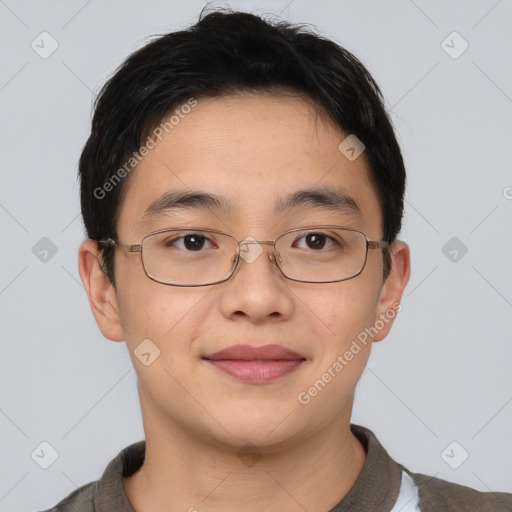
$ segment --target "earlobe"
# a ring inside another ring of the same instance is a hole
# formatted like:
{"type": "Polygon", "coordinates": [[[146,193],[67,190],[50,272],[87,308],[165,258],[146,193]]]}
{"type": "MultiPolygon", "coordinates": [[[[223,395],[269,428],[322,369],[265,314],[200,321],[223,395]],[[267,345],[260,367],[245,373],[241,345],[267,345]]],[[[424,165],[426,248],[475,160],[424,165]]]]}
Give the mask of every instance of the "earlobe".
{"type": "Polygon", "coordinates": [[[376,322],[380,321],[378,325],[382,325],[373,339],[373,341],[380,341],[386,337],[390,331],[395,318],[401,308],[400,302],[405,288],[409,280],[410,274],[410,252],[409,247],[404,241],[396,240],[391,246],[391,256],[392,262],[390,274],[384,283],[381,290],[376,312],[376,322]]]}
{"type": "Polygon", "coordinates": [[[91,309],[100,330],[105,337],[113,341],[123,341],[124,338],[119,316],[117,300],[114,286],[110,282],[100,266],[100,255],[95,241],[86,238],[81,244],[79,250],[79,271],[81,279],[87,293],[91,309]]]}

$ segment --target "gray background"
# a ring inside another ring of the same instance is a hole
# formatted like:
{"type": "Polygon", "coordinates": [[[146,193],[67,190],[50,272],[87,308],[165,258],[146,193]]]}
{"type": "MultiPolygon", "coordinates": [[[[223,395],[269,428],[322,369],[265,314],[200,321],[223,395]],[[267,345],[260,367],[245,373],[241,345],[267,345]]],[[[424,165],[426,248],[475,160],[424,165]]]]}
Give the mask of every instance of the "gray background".
{"type": "MultiPolygon", "coordinates": [[[[476,488],[512,492],[511,271],[512,161],[511,157],[512,61],[511,0],[425,1],[416,0],[370,1],[287,0],[274,2],[232,1],[231,7],[258,13],[273,13],[297,22],[306,22],[355,53],[366,64],[383,89],[402,146],[408,170],[407,202],[401,238],[411,244],[412,276],[402,301],[403,307],[388,338],[375,346],[357,392],[353,420],[372,429],[392,456],[408,468],[476,488]],[[466,40],[470,47],[456,59],[466,40]]],[[[124,447],[144,437],[134,373],[125,345],[104,340],[94,322],[77,272],[77,248],[83,236],[76,178],[77,159],[88,135],[92,100],[105,80],[129,53],[149,41],[149,36],[181,28],[195,22],[204,1],[28,1],[0,0],[1,75],[0,92],[2,155],[0,201],[1,234],[0,299],[2,342],[0,377],[0,511],[45,510],[80,485],[98,479],[109,461],[124,447]],[[44,60],[30,45],[45,30],[59,43],[56,51],[44,60]],[[39,466],[51,455],[43,444],[44,457],[30,456],[46,440],[59,456],[46,470],[39,466]],[[47,237],[58,250],[53,254],[42,237],[47,237]]]]}

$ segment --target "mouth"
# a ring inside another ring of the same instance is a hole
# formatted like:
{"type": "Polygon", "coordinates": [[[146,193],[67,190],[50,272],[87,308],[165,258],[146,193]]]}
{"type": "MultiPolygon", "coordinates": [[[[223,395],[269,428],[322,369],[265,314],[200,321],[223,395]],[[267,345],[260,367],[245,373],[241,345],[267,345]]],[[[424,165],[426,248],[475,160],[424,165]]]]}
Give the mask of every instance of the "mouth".
{"type": "Polygon", "coordinates": [[[238,379],[243,381],[255,383],[262,383],[272,381],[291,373],[297,369],[306,361],[305,357],[287,348],[277,345],[267,345],[256,347],[249,345],[236,345],[203,357],[202,359],[217,369],[238,379]]]}

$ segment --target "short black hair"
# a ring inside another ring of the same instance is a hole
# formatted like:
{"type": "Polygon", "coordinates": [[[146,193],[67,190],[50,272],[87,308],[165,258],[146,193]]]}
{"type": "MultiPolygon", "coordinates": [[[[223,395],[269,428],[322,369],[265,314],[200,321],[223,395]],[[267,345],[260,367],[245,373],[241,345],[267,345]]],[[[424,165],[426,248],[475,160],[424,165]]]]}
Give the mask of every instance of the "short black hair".
{"type": "MultiPolygon", "coordinates": [[[[187,29],[162,35],[131,54],[102,87],[95,101],[91,132],[79,159],[79,174],[81,190],[81,209],[87,236],[94,240],[117,239],[117,218],[130,169],[126,163],[136,164],[135,155],[152,129],[170,112],[193,98],[213,97],[242,92],[265,92],[294,91],[315,105],[318,113],[327,117],[345,133],[355,135],[365,146],[364,156],[369,167],[371,179],[378,196],[383,217],[383,240],[392,243],[401,229],[406,176],[403,160],[379,87],[364,65],[351,53],[331,40],[319,36],[305,24],[295,25],[283,20],[271,21],[250,13],[222,9],[207,13],[202,9],[197,23],[187,29]]],[[[114,284],[113,247],[98,243],[102,258],[103,271],[114,284]]],[[[387,278],[392,267],[389,250],[383,250],[383,280],[387,278]]]]}

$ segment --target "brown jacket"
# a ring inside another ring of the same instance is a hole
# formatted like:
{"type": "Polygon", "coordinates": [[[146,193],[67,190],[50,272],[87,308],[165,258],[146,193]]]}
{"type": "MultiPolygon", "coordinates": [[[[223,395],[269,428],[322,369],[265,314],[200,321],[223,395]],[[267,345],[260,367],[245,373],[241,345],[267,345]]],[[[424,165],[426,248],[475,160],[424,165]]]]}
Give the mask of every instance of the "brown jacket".
{"type": "MultiPolygon", "coordinates": [[[[351,423],[351,429],[361,442],[367,453],[366,459],[363,469],[356,482],[349,492],[330,512],[390,512],[398,498],[403,470],[412,478],[418,489],[419,507],[422,512],[512,512],[512,493],[492,492],[482,492],[444,480],[418,473],[413,473],[391,458],[371,430],[351,423]]],[[[134,512],[124,492],[122,482],[123,476],[129,476],[138,470],[143,463],[145,452],[145,441],[140,441],[125,448],[109,463],[100,480],[89,483],[74,491],[54,507],[45,512],[134,512]]]]}

